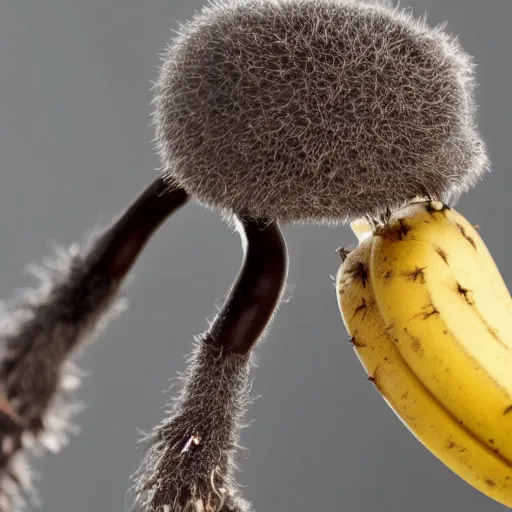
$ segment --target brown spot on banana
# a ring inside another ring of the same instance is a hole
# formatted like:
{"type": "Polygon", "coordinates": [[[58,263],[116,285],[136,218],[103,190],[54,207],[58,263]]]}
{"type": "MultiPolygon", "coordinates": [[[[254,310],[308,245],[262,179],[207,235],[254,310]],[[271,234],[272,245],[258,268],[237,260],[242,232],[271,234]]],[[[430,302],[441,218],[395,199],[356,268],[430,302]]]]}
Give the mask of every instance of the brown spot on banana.
{"type": "Polygon", "coordinates": [[[366,379],[373,384],[378,391],[382,394],[382,390],[379,383],[379,377],[378,379],[379,370],[379,366],[377,366],[373,372],[373,374],[369,375],[366,379]]]}
{"type": "Polygon", "coordinates": [[[512,405],[508,405],[510,406],[506,407],[503,413],[503,415],[507,415],[512,412],[512,405]]]}
{"type": "Polygon", "coordinates": [[[422,308],[424,310],[412,316],[411,319],[421,316],[423,320],[425,320],[432,316],[433,316],[441,313],[437,309],[431,301],[430,303],[422,308]]]}
{"type": "Polygon", "coordinates": [[[405,220],[403,219],[399,219],[399,223],[398,238],[400,241],[408,235],[412,228],[406,224],[405,220]]]}
{"type": "Polygon", "coordinates": [[[435,251],[443,260],[449,266],[448,255],[443,249],[439,247],[435,247],[435,251]]]}
{"type": "Polygon", "coordinates": [[[404,271],[402,274],[409,280],[411,280],[415,282],[419,279],[420,283],[423,284],[425,283],[425,275],[424,270],[428,267],[420,267],[416,266],[415,270],[409,271],[404,271]]]}
{"type": "Polygon", "coordinates": [[[439,310],[437,310],[433,303],[431,303],[424,309],[428,309],[428,311],[423,312],[423,319],[426,320],[428,318],[437,314],[440,314],[439,310]]]}
{"type": "Polygon", "coordinates": [[[363,285],[363,288],[365,288],[368,281],[369,276],[369,272],[368,268],[364,263],[360,262],[355,262],[353,266],[346,270],[351,275],[353,279],[359,282],[363,285]]]}
{"type": "MultiPolygon", "coordinates": [[[[485,326],[490,335],[504,348],[508,351],[509,349],[508,345],[500,338],[498,330],[490,325],[478,309],[479,308],[474,307],[473,310],[480,320],[485,326]]],[[[457,282],[457,293],[463,296],[468,305],[475,306],[475,302],[471,290],[465,288],[457,282]]]]}
{"type": "Polygon", "coordinates": [[[356,308],[352,317],[353,318],[358,314],[362,312],[363,316],[363,320],[365,318],[368,306],[366,302],[365,298],[362,298],[362,302],[356,308]]]}
{"type": "Polygon", "coordinates": [[[355,335],[353,336],[351,336],[350,341],[349,339],[351,345],[354,347],[363,348],[367,346],[365,343],[361,342],[357,339],[355,335]]]}
{"type": "Polygon", "coordinates": [[[475,304],[474,300],[472,296],[472,292],[468,289],[464,287],[459,283],[457,281],[457,293],[464,297],[465,300],[469,305],[474,306],[475,304]]]}
{"type": "Polygon", "coordinates": [[[462,235],[471,245],[476,251],[477,249],[477,247],[475,242],[474,239],[467,234],[464,227],[461,224],[457,223],[456,224],[456,225],[462,235]]]}
{"type": "Polygon", "coordinates": [[[374,232],[374,236],[379,236],[385,239],[392,241],[403,241],[412,229],[405,221],[404,219],[398,219],[398,222],[391,225],[387,224],[384,226],[378,226],[374,232]]]}
{"type": "Polygon", "coordinates": [[[464,453],[468,451],[468,449],[464,446],[459,445],[459,444],[454,441],[450,438],[448,438],[446,444],[446,448],[450,450],[455,449],[460,453],[464,453]]]}
{"type": "Polygon", "coordinates": [[[485,324],[488,331],[495,340],[499,343],[508,351],[509,349],[508,345],[504,342],[502,341],[496,328],[493,327],[488,324],[487,323],[479,314],[479,316],[485,324]]]}
{"type": "Polygon", "coordinates": [[[336,251],[340,257],[343,263],[346,259],[350,252],[352,251],[345,248],[340,246],[340,247],[337,248],[336,251]]]}
{"type": "Polygon", "coordinates": [[[408,336],[411,341],[411,347],[413,351],[419,355],[419,357],[423,357],[424,351],[421,341],[419,338],[413,335],[409,332],[407,328],[404,328],[404,333],[408,336]]]}

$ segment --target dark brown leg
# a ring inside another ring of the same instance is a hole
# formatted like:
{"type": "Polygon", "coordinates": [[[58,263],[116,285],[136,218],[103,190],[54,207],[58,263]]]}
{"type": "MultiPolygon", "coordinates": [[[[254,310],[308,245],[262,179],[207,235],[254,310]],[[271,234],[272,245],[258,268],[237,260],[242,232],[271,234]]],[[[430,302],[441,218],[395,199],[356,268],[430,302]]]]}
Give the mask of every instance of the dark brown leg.
{"type": "Polygon", "coordinates": [[[151,236],[166,218],[187,202],[188,196],[181,188],[172,189],[158,178],[111,225],[85,247],[72,246],[68,251],[59,251],[51,263],[39,268],[37,274],[42,280],[40,288],[28,291],[14,304],[8,303],[0,329],[0,342],[3,356],[0,362],[0,390],[4,396],[0,403],[0,512],[9,512],[20,497],[18,488],[28,488],[29,484],[17,461],[26,441],[34,441],[53,450],[58,449],[65,431],[54,426],[56,418],[68,419],[74,410],[66,400],[72,383],[78,382],[69,371],[67,360],[77,346],[97,333],[99,327],[121,310],[121,284],[151,236]]]}
{"type": "Polygon", "coordinates": [[[112,279],[123,279],[130,270],[149,239],[165,220],[188,201],[189,197],[183,189],[171,186],[158,178],[140,194],[128,208],[113,224],[98,241],[90,256],[90,273],[103,274],[112,279]]]}
{"type": "Polygon", "coordinates": [[[237,354],[247,354],[258,340],[270,321],[286,279],[287,267],[287,253],[285,243],[277,223],[256,221],[251,219],[241,219],[237,224],[244,248],[244,259],[240,273],[221,312],[217,316],[210,330],[206,335],[204,341],[237,354]]]}
{"type": "Polygon", "coordinates": [[[136,509],[143,512],[248,512],[251,506],[238,495],[238,488],[234,476],[234,463],[242,417],[248,401],[249,375],[251,364],[251,350],[267,328],[277,307],[286,278],[288,261],[285,243],[276,222],[264,223],[244,218],[238,225],[244,248],[244,259],[241,270],[225,304],[210,328],[197,342],[189,360],[182,388],[172,405],[170,416],[157,426],[146,440],[149,450],[135,478],[136,509]]]}

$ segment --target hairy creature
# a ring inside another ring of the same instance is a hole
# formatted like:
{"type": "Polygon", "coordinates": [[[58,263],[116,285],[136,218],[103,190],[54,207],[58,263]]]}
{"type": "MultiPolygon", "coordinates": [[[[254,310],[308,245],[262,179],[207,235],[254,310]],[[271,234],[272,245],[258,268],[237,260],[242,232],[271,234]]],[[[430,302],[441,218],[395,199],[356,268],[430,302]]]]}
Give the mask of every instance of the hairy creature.
{"type": "Polygon", "coordinates": [[[391,7],[388,3],[347,0],[222,0],[210,3],[184,25],[165,50],[160,74],[154,88],[156,143],[165,174],[206,206],[222,209],[228,218],[232,212],[289,222],[349,221],[367,214],[377,215],[419,195],[448,201],[474,185],[488,167],[485,147],[475,127],[473,60],[442,27],[432,28],[406,11],[391,7]]]}

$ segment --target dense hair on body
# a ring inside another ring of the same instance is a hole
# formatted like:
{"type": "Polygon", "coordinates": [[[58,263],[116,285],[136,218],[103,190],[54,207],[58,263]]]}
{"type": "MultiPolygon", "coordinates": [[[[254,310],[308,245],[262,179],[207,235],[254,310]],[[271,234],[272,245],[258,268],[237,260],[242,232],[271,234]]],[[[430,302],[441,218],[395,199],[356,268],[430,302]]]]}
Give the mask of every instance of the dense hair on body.
{"type": "Polygon", "coordinates": [[[474,83],[472,58],[440,27],[434,28],[383,1],[329,0],[224,0],[210,4],[183,26],[164,52],[164,62],[154,89],[156,140],[164,171],[203,204],[227,212],[290,221],[348,221],[368,213],[376,214],[421,194],[448,201],[474,185],[488,167],[485,147],[475,127],[474,83]]]}

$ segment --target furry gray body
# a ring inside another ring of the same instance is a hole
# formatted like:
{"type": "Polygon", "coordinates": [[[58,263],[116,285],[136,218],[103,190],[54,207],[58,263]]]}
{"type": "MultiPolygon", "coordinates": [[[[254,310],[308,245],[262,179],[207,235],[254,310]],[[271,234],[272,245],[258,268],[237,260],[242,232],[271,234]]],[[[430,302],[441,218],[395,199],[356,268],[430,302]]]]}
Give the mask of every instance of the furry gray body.
{"type": "Polygon", "coordinates": [[[223,211],[285,221],[347,221],[369,213],[378,214],[418,195],[450,200],[475,184],[488,166],[485,148],[475,126],[473,62],[454,39],[438,28],[434,29],[383,2],[340,0],[226,0],[209,5],[184,26],[165,51],[164,62],[155,90],[155,120],[157,148],[163,163],[163,170],[203,204],[223,211]]]}

